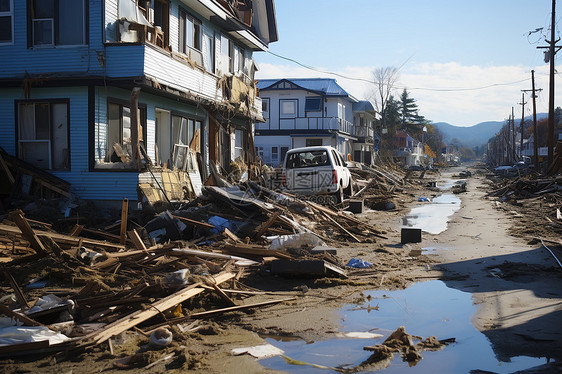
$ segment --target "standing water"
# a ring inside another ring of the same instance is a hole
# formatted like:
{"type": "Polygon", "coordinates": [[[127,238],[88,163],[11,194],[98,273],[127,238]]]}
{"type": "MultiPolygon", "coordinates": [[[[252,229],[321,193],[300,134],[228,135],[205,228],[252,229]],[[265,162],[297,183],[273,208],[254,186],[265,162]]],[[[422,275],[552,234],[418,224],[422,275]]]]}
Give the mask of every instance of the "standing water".
{"type": "Polygon", "coordinates": [[[432,234],[438,234],[446,230],[449,217],[459,210],[461,201],[459,198],[452,194],[444,194],[433,199],[432,202],[414,208],[402,219],[403,227],[421,228],[425,232],[432,234]]]}
{"type": "MultiPolygon", "coordinates": [[[[382,343],[390,333],[400,326],[404,326],[407,333],[425,338],[435,335],[439,340],[455,338],[456,342],[446,346],[441,351],[421,351],[423,359],[411,368],[397,353],[384,373],[467,373],[474,369],[496,373],[510,373],[545,364],[547,359],[524,357],[514,357],[508,362],[498,361],[488,339],[471,324],[471,317],[477,309],[472,303],[471,294],[449,288],[441,281],[430,281],[416,284],[404,290],[394,291],[386,291],[380,290],[364,292],[367,300],[364,304],[346,305],[340,310],[342,329],[333,339],[318,342],[292,341],[279,341],[269,338],[265,340],[285,351],[285,355],[302,363],[298,365],[291,364],[279,356],[259,361],[267,368],[295,373],[324,372],[328,370],[302,364],[305,363],[340,369],[352,369],[367,359],[371,354],[362,348],[382,343]],[[350,339],[345,337],[348,332],[368,332],[384,335],[377,339],[350,339]]],[[[360,372],[368,372],[370,367],[365,367],[360,372]]]]}

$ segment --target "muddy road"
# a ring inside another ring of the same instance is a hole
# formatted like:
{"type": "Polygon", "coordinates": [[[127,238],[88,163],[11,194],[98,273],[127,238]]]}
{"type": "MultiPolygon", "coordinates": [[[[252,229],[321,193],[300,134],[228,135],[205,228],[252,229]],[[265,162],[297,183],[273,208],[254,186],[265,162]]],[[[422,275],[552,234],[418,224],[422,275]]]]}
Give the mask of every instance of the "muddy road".
{"type": "MultiPolygon", "coordinates": [[[[423,352],[423,358],[414,366],[409,365],[396,353],[392,361],[382,366],[385,372],[471,372],[511,373],[516,372],[560,372],[562,368],[558,363],[562,358],[562,274],[555,259],[540,243],[531,245],[526,238],[510,236],[509,230],[516,232],[518,222],[502,204],[486,196],[489,186],[483,173],[475,172],[467,181],[467,192],[455,195],[449,189],[459,180],[453,177],[462,169],[451,169],[438,176],[428,176],[438,181],[436,190],[419,189],[405,194],[401,200],[403,208],[397,212],[366,212],[362,218],[386,230],[388,238],[373,245],[339,248],[338,255],[345,259],[360,258],[373,263],[373,268],[352,273],[352,283],[336,285],[308,284],[310,290],[292,304],[277,306],[252,316],[242,316],[238,324],[257,333],[261,339],[285,351],[286,355],[298,361],[353,371],[370,356],[362,347],[381,343],[392,331],[403,325],[408,333],[423,338],[432,335],[440,339],[454,338],[455,342],[436,352],[423,352]],[[403,217],[410,217],[416,227],[424,226],[421,243],[400,245],[400,228],[406,221],[403,217]],[[379,339],[349,339],[346,334],[355,332],[381,334],[379,339]],[[420,202],[418,197],[429,197],[431,202],[420,202]]],[[[296,365],[278,356],[258,361],[261,365],[252,368],[260,371],[270,369],[291,372],[322,372],[326,369],[296,365]]],[[[282,283],[294,289],[300,286],[299,280],[282,280],[271,289],[278,289],[282,283]]],[[[360,372],[382,369],[379,365],[361,366],[360,372]]],[[[236,367],[243,359],[235,357],[226,360],[236,367]]]]}
{"type": "Polygon", "coordinates": [[[472,176],[466,179],[467,191],[453,195],[452,188],[459,179],[455,177],[463,168],[452,169],[430,174],[395,195],[393,202],[397,209],[390,211],[367,211],[356,218],[379,228],[387,238],[361,244],[331,242],[343,264],[354,258],[369,262],[373,266],[362,269],[348,269],[348,279],[334,278],[312,279],[275,277],[265,271],[250,274],[241,282],[257,291],[240,302],[249,304],[276,299],[293,298],[278,304],[244,311],[231,312],[170,327],[174,335],[173,344],[161,350],[147,350],[147,337],[131,330],[116,337],[110,354],[106,346],[99,346],[69,360],[58,361],[54,356],[19,358],[0,362],[0,371],[9,373],[24,372],[124,372],[116,368],[116,363],[128,356],[141,360],[135,368],[149,368],[151,372],[248,373],[288,372],[292,373],[369,372],[380,370],[386,373],[554,373],[562,371],[562,273],[556,259],[540,244],[528,244],[530,238],[513,236],[521,223],[520,214],[513,213],[510,206],[486,195],[490,188],[482,170],[472,169],[472,176]],[[403,325],[408,344],[416,344],[418,358],[409,362],[404,361],[403,347],[383,360],[373,360],[374,352],[403,325]],[[283,350],[281,355],[258,359],[247,354],[234,355],[232,350],[262,345],[283,350]],[[405,224],[423,228],[422,243],[401,244],[401,229],[405,224]],[[427,188],[428,181],[437,181],[437,188],[427,188]],[[445,344],[419,344],[444,340],[445,344]]]}

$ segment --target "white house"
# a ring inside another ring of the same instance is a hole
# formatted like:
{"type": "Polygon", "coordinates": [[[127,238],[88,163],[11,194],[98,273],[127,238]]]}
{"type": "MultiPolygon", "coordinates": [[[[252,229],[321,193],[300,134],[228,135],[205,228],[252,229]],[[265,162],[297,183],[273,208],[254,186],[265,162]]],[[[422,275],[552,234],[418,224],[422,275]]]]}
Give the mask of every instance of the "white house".
{"type": "Polygon", "coordinates": [[[354,128],[354,112],[353,107],[358,101],[337,84],[335,79],[317,78],[310,79],[267,79],[258,81],[257,85],[262,103],[262,111],[265,122],[256,124],[255,131],[255,145],[258,154],[265,163],[275,167],[283,161],[286,152],[290,149],[299,147],[327,145],[335,147],[343,154],[353,156],[353,142],[357,140],[354,128]]]}

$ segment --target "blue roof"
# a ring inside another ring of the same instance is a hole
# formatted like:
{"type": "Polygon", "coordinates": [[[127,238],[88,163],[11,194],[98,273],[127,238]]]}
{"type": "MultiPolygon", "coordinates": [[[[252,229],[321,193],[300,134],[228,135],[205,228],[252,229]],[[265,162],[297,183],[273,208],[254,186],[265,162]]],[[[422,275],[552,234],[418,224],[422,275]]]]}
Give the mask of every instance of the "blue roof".
{"type": "Polygon", "coordinates": [[[270,89],[274,90],[278,88],[269,88],[279,82],[286,81],[291,83],[305,90],[328,96],[351,96],[342,87],[338,85],[335,79],[323,78],[306,78],[302,79],[267,79],[259,80],[257,84],[258,89],[262,91],[270,89]]]}
{"type": "Polygon", "coordinates": [[[353,108],[351,109],[354,111],[363,112],[372,111],[376,111],[370,101],[362,100],[353,104],[353,108]]]}

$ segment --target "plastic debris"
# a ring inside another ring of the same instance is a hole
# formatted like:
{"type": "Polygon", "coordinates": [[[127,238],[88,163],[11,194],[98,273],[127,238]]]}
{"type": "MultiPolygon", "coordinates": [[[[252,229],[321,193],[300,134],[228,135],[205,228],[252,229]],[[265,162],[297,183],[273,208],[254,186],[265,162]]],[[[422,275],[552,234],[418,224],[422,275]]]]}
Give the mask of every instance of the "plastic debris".
{"type": "Polygon", "coordinates": [[[276,236],[274,237],[268,237],[268,239],[272,241],[270,248],[275,250],[279,249],[296,248],[301,248],[305,246],[309,246],[312,248],[319,246],[326,246],[326,244],[319,238],[315,235],[311,233],[299,233],[299,234],[276,236]]]}
{"type": "Polygon", "coordinates": [[[11,326],[0,329],[0,346],[29,343],[48,340],[50,345],[60,343],[61,343],[70,339],[63,334],[57,333],[44,326],[11,326]]]}
{"type": "Polygon", "coordinates": [[[429,198],[425,197],[419,197],[418,200],[418,202],[428,202],[430,201],[429,198]]]}
{"type": "Polygon", "coordinates": [[[372,266],[373,264],[368,262],[361,259],[351,258],[353,259],[350,259],[346,266],[354,268],[368,268],[372,266]]]}

